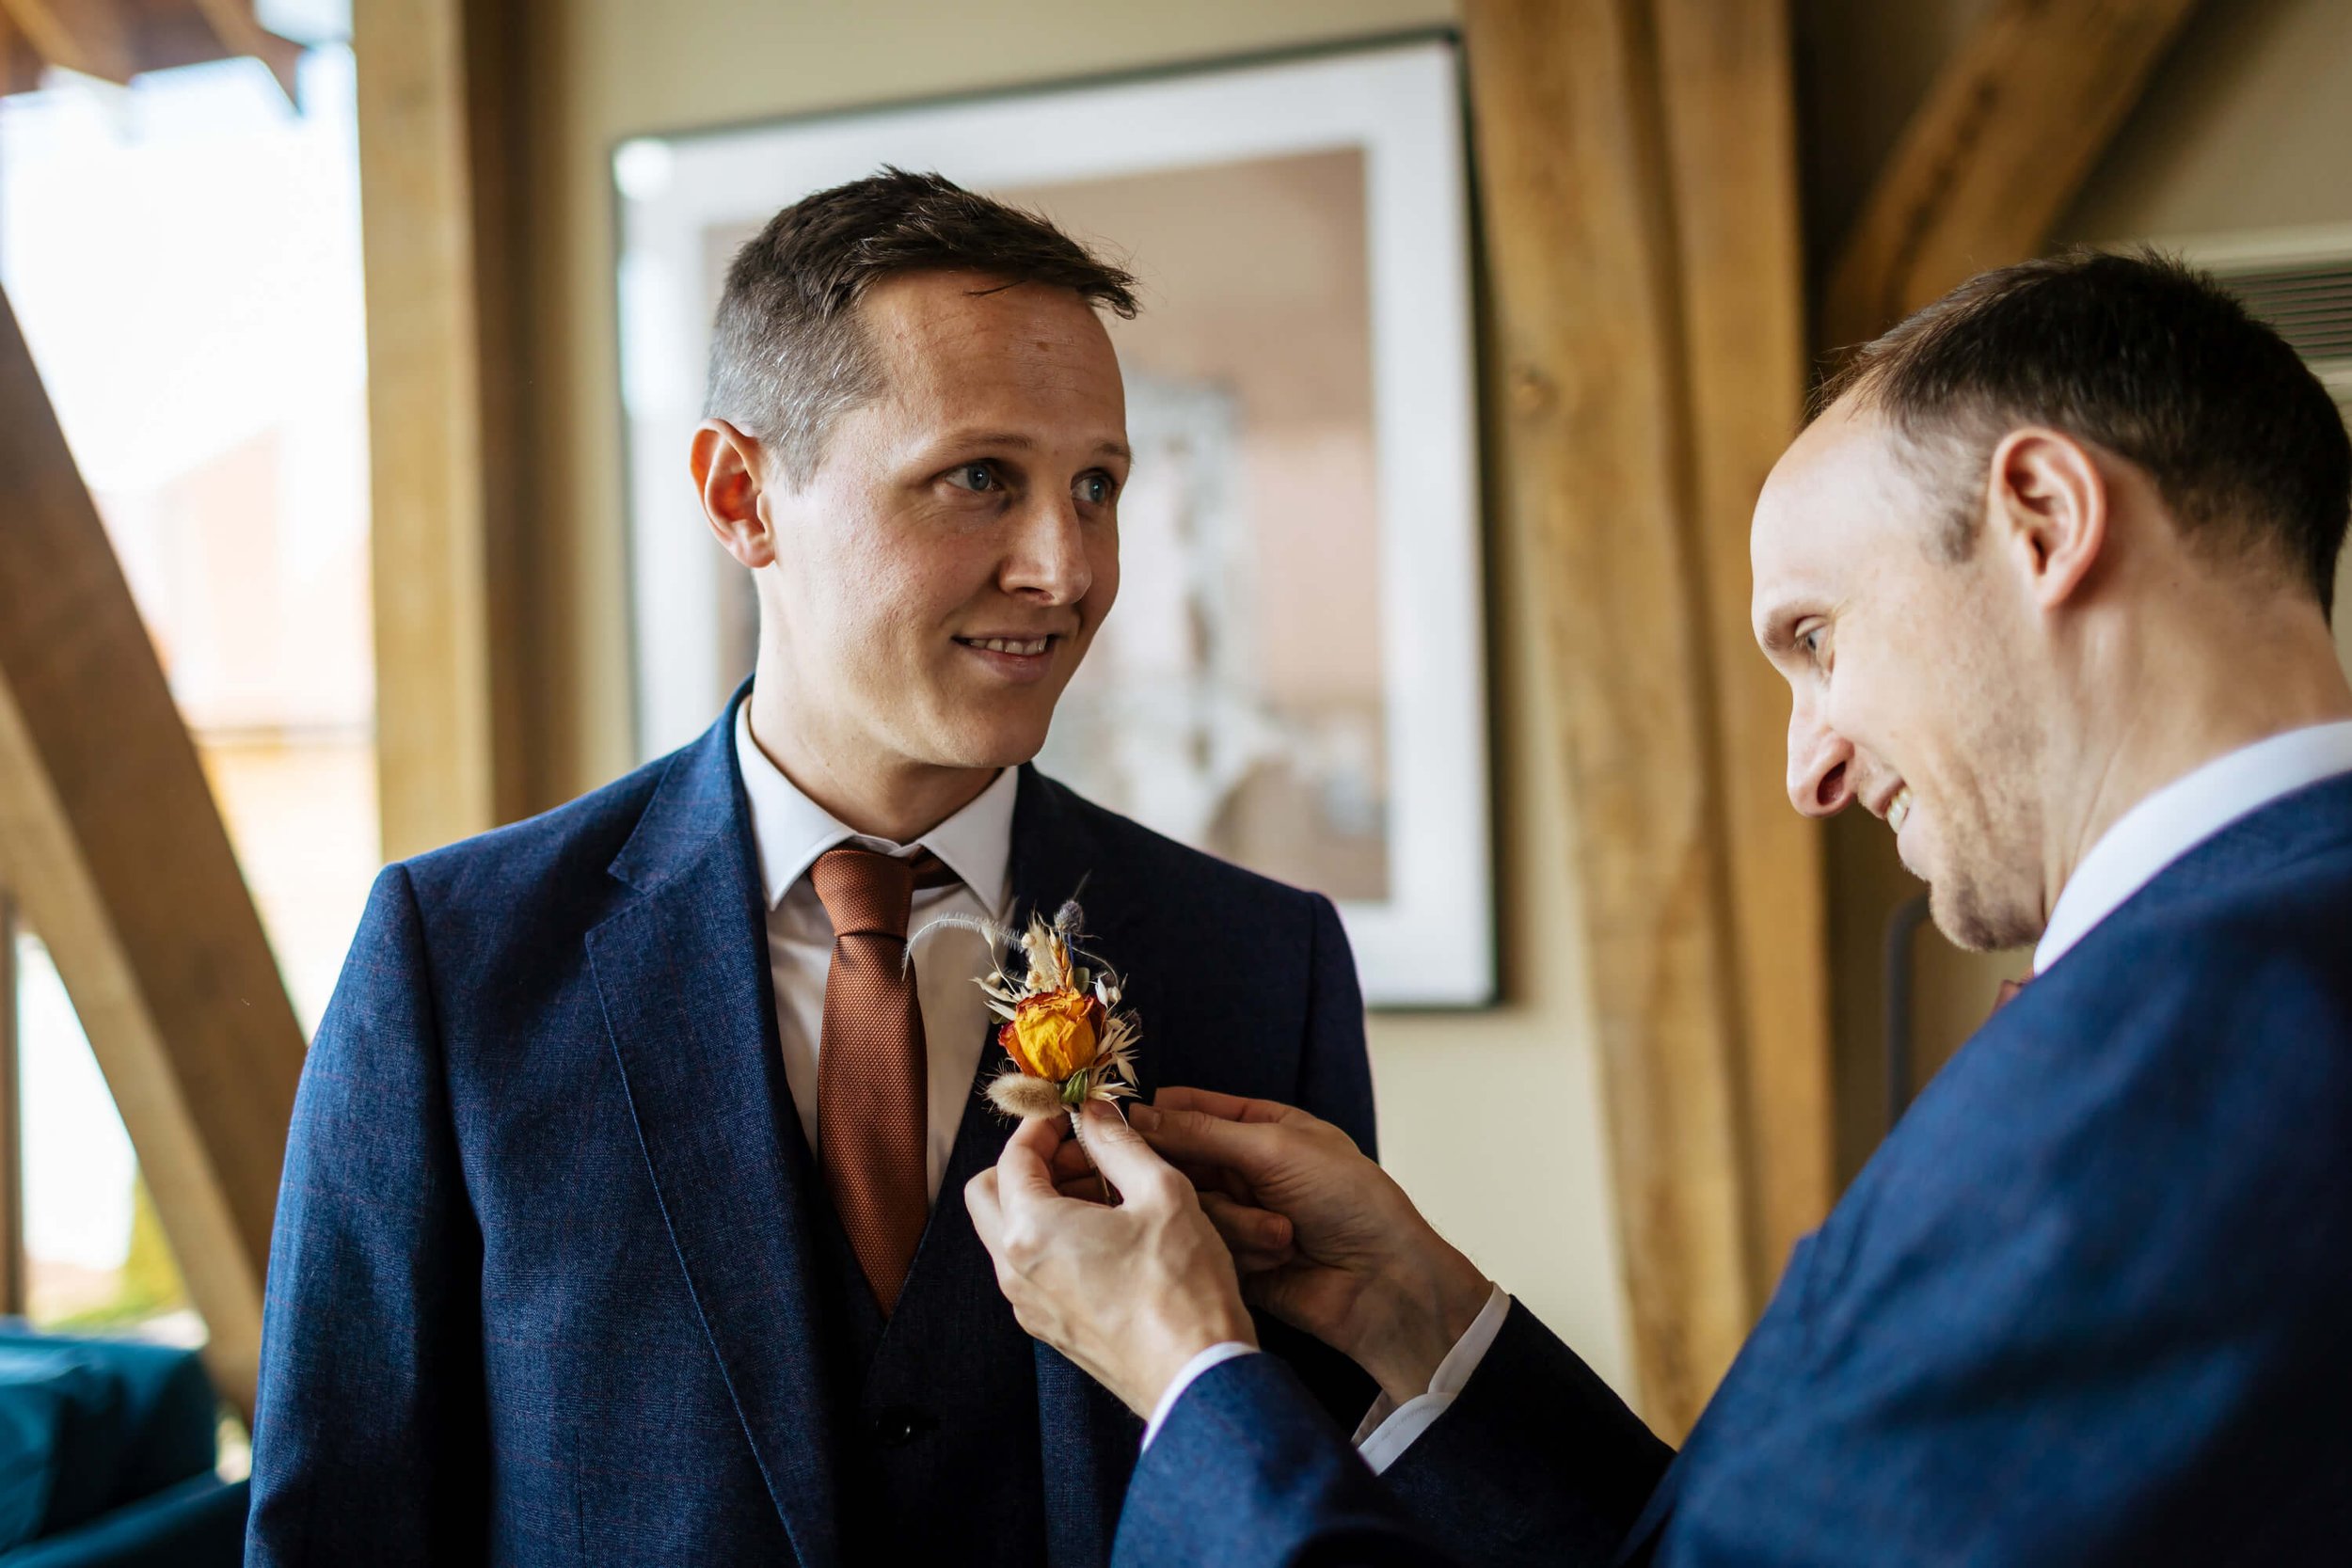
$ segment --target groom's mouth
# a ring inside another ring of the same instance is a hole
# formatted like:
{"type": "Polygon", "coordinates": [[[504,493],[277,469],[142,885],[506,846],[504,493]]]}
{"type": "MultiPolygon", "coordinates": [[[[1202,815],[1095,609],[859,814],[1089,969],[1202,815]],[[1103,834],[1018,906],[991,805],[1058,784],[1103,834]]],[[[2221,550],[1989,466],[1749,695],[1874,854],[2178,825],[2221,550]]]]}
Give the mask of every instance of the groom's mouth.
{"type": "Polygon", "coordinates": [[[1057,635],[1039,636],[955,638],[956,642],[980,658],[995,674],[1017,681],[1041,679],[1051,669],[1054,646],[1061,639],[1057,635]]]}

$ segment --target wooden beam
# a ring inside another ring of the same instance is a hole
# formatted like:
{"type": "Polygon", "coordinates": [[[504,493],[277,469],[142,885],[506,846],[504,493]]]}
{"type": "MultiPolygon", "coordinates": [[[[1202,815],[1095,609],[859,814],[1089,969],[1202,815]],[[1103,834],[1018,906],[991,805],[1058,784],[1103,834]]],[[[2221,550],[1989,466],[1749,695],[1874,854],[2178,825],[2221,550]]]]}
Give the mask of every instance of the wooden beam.
{"type": "Polygon", "coordinates": [[[1722,807],[1743,1054],[1742,1085],[1755,1297],[1767,1300],[1796,1241],[1821,1223],[1836,1196],[1824,850],[1818,826],[1791,810],[1783,786],[1788,691],[1752,641],[1748,540],[1754,505],[1767,474],[1801,424],[1807,365],[1790,24],[1787,0],[1661,0],[1657,8],[1666,140],[1677,241],[1697,565],[1704,580],[1716,780],[1722,807]]]}
{"type": "Polygon", "coordinates": [[[71,456],[12,312],[0,295],[0,493],[8,497],[8,546],[0,551],[0,863],[56,961],[136,1150],[183,1279],[208,1327],[207,1362],[221,1391],[249,1414],[258,1365],[262,1284],[282,1153],[305,1042],[196,755],[115,556],[71,456]]]}
{"type": "Polygon", "coordinates": [[[37,51],[17,26],[4,2],[0,4],[0,97],[38,90],[44,63],[37,51]]]}
{"type": "Polygon", "coordinates": [[[27,1263],[24,1227],[24,1176],[22,1131],[19,981],[17,942],[19,934],[14,900],[6,887],[0,885],[0,1314],[22,1317],[27,1307],[27,1263]]]}
{"type": "Polygon", "coordinates": [[[252,0],[167,0],[172,6],[192,5],[218,43],[222,55],[255,56],[269,70],[291,103],[298,99],[297,72],[303,47],[262,27],[257,20],[252,0]]]}
{"type": "Polygon", "coordinates": [[[1711,669],[1691,461],[1675,234],[1653,13],[1647,0],[1469,0],[1464,11],[1502,389],[1499,436],[1509,525],[1532,534],[1551,639],[1577,830],[1580,878],[1642,1407],[1671,1436],[1688,1430],[1741,1341],[1755,1313],[1738,1083],[1743,1051],[1708,702],[1711,669]]]}
{"type": "Polygon", "coordinates": [[[131,21],[122,0],[0,0],[0,6],[47,63],[120,85],[127,84],[137,70],[131,21]]]}
{"type": "Polygon", "coordinates": [[[360,0],[354,12],[368,332],[379,784],[385,855],[394,859],[482,831],[522,813],[529,729],[523,663],[516,394],[521,302],[516,277],[517,207],[506,155],[514,102],[513,8],[474,0],[360,0]]]}
{"type": "Polygon", "coordinates": [[[302,47],[260,26],[250,0],[0,0],[0,93],[28,90],[37,86],[39,64],[45,62],[124,85],[135,74],[240,55],[255,55],[269,69],[291,103],[294,98],[302,47]]]}
{"type": "Polygon", "coordinates": [[[1833,347],[1860,343],[1980,271],[2026,260],[2039,252],[2190,11],[2196,0],[1999,0],[1948,64],[1907,127],[1833,265],[1823,313],[1824,341],[1833,347]]]}

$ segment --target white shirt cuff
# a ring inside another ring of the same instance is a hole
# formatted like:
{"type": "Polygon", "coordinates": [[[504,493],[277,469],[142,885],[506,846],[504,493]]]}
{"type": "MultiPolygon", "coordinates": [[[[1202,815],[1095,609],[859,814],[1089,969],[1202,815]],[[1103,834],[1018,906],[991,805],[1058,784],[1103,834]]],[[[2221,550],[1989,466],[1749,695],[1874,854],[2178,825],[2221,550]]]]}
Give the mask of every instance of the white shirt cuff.
{"type": "Polygon", "coordinates": [[[1508,1314],[1510,1296],[1499,1286],[1495,1286],[1485,1307],[1434,1371],[1428,1390],[1399,1406],[1384,1392],[1379,1396],[1358,1427],[1353,1439],[1361,1458],[1376,1475],[1393,1464],[1451,1405],[1490,1350],[1508,1314]]]}
{"type": "Polygon", "coordinates": [[[1177,1402],[1195,1381],[1213,1368],[1235,1357],[1257,1353],[1257,1348],[1235,1340],[1214,1344],[1197,1354],[1182,1369],[1161,1396],[1150,1417],[1142,1441],[1142,1448],[1148,1449],[1165,1423],[1177,1402]]]}

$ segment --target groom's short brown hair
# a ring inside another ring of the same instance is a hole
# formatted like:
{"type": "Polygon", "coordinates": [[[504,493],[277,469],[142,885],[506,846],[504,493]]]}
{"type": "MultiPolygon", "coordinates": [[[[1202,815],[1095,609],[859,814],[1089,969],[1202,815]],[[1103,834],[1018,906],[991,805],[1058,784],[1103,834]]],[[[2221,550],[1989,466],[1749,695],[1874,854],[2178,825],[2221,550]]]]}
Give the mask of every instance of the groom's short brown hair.
{"type": "Polygon", "coordinates": [[[885,167],[876,175],[813,194],[782,211],[737,253],[728,270],[714,325],[705,414],[734,424],[778,452],[787,482],[797,487],[819,466],[825,439],[837,418],[880,392],[878,370],[853,307],[875,282],[898,273],[934,270],[983,274],[1006,286],[1031,282],[1072,289],[1091,304],[1130,319],[1137,312],[1132,274],[1101,259],[1039,215],[968,191],[939,175],[885,167]]]}

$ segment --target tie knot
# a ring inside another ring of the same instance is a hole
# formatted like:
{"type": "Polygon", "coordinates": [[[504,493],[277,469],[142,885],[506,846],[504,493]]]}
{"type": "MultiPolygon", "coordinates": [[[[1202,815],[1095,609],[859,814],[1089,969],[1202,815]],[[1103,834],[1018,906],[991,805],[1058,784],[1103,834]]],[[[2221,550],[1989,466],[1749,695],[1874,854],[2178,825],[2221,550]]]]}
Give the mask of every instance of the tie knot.
{"type": "Polygon", "coordinates": [[[913,869],[904,859],[845,845],[822,853],[811,867],[811,882],[837,935],[869,934],[906,939],[914,883],[913,869]]]}
{"type": "Polygon", "coordinates": [[[918,848],[912,857],[898,857],[846,844],[822,853],[810,868],[811,882],[837,937],[855,934],[882,935],[903,942],[907,938],[913,894],[918,888],[942,887],[956,878],[930,850],[918,848]]]}

